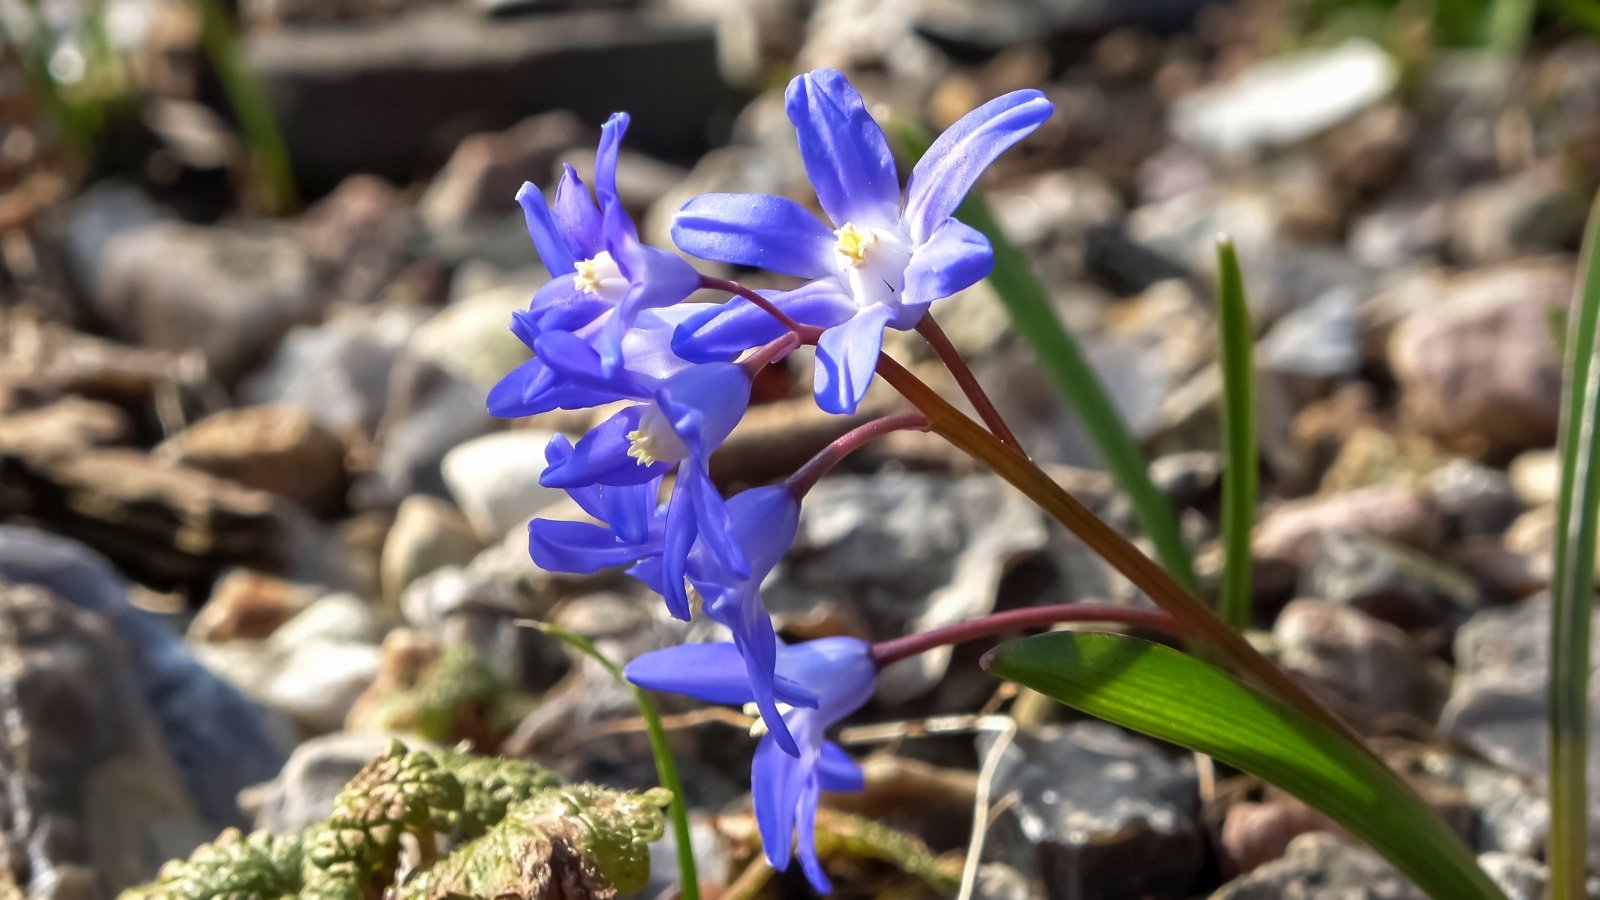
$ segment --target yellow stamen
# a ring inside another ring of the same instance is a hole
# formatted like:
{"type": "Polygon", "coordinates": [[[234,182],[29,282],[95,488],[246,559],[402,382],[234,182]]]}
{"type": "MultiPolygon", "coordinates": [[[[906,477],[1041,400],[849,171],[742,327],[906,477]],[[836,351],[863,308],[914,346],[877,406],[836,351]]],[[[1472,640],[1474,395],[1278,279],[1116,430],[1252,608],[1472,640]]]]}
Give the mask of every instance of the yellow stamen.
{"type": "Polygon", "coordinates": [[[642,428],[629,432],[626,436],[629,441],[628,457],[635,459],[642,466],[646,466],[656,463],[654,437],[642,428]]]}
{"type": "Polygon", "coordinates": [[[851,266],[859,268],[865,265],[867,252],[878,239],[876,234],[870,229],[863,229],[852,223],[847,223],[835,231],[836,239],[835,250],[849,261],[851,266]]]}

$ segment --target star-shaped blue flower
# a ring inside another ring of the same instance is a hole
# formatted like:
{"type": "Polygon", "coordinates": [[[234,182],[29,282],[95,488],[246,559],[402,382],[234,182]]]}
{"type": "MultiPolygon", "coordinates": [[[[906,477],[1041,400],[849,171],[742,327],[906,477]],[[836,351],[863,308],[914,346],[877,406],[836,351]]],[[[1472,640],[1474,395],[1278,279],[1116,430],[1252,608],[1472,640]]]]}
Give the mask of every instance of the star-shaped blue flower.
{"type": "MultiPolygon", "coordinates": [[[[874,692],[876,672],[868,644],[852,638],[836,637],[777,647],[775,687],[780,701],[788,706],[781,717],[799,752],[787,752],[778,742],[776,729],[765,735],[756,748],[751,777],[756,818],[767,856],[775,869],[787,870],[798,837],[798,856],[808,879],[819,892],[828,893],[832,887],[818,859],[815,840],[816,814],[820,791],[857,791],[863,789],[863,772],[842,748],[826,739],[826,731],[866,703],[874,692]]],[[[628,680],[648,689],[686,694],[712,703],[744,704],[754,700],[739,649],[731,643],[710,643],[672,647],[639,656],[624,669],[628,680]]]]}
{"type": "MultiPolygon", "coordinates": [[[[601,523],[533,519],[529,524],[530,555],[536,564],[547,571],[591,574],[610,567],[629,566],[659,559],[665,542],[665,512],[659,502],[662,479],[659,475],[639,484],[571,487],[566,490],[583,511],[601,523]]],[[[557,434],[545,448],[548,465],[561,466],[570,459],[575,449],[567,438],[557,434]]]]}
{"type": "MultiPolygon", "coordinates": [[[[825,329],[818,345],[815,390],[819,406],[832,413],[853,413],[871,383],[885,328],[912,329],[933,301],[951,295],[983,279],[992,267],[992,248],[983,236],[951,216],[984,169],[1002,152],[1037,128],[1052,113],[1053,105],[1037,90],[1018,91],[992,100],[962,118],[936,140],[914,168],[902,198],[896,167],[884,134],[843,74],[822,68],[792,80],[785,101],[810,181],[830,222],[825,223],[795,201],[771,195],[709,194],[691,199],[676,216],[671,233],[680,249],[702,258],[755,267],[810,280],[803,287],[771,299],[798,322],[825,329]]],[[[737,300],[689,319],[679,330],[675,350],[689,360],[714,357],[766,343],[784,328],[749,301],[737,300]]]]}

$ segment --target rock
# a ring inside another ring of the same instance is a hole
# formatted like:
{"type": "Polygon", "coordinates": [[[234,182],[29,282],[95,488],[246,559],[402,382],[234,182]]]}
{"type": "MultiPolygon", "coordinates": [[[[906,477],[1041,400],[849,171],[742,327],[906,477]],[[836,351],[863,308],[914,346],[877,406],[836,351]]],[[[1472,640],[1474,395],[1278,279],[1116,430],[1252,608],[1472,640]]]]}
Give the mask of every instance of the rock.
{"type": "MultiPolygon", "coordinates": [[[[831,615],[851,624],[862,636],[877,639],[926,630],[984,614],[994,609],[1003,576],[1029,558],[1041,559],[1049,538],[1040,511],[990,475],[960,478],[888,473],[869,477],[835,476],[823,480],[808,494],[790,556],[793,563],[780,568],[765,594],[780,627],[803,628],[831,615]]],[[[885,670],[879,681],[879,697],[893,702],[927,692],[939,682],[949,664],[950,654],[945,650],[925,654],[885,670]]]]}
{"type": "Polygon", "coordinates": [[[1460,198],[1453,216],[1449,248],[1456,259],[1469,266],[1483,266],[1543,253],[1576,251],[1581,238],[1587,211],[1586,195],[1566,182],[1554,164],[1544,164],[1529,168],[1499,181],[1471,189],[1460,198]]]}
{"type": "Polygon", "coordinates": [[[1283,316],[1260,342],[1257,351],[1260,367],[1278,374],[1313,380],[1334,380],[1352,377],[1358,373],[1362,360],[1357,318],[1358,298],[1354,290],[1336,287],[1306,306],[1292,310],[1283,316]]]}
{"type": "Polygon", "coordinates": [[[448,494],[441,468],[443,459],[454,447],[496,430],[500,426],[485,410],[485,392],[431,362],[408,356],[399,359],[390,380],[386,414],[377,434],[377,453],[372,479],[366,484],[367,502],[377,505],[396,503],[407,494],[426,493],[442,497],[448,494]]]}
{"type": "Polygon", "coordinates": [[[80,292],[87,297],[99,296],[102,290],[103,267],[109,247],[119,238],[160,223],[164,218],[160,209],[139,187],[121,181],[107,180],[94,184],[68,204],[62,235],[62,248],[70,277],[80,292]]]}
{"type": "Polygon", "coordinates": [[[327,818],[337,795],[366,763],[385,752],[393,739],[391,735],[339,732],[312,738],[298,745],[281,771],[271,781],[246,791],[241,801],[254,818],[255,827],[276,834],[292,834],[327,818]]]}
{"type": "Polygon", "coordinates": [[[1135,437],[1148,439],[1164,422],[1176,391],[1214,358],[1214,325],[1194,290],[1186,282],[1170,281],[1157,284],[1134,300],[1115,307],[1109,313],[1104,334],[1087,349],[1087,353],[1135,437]]]}
{"type": "Polygon", "coordinates": [[[1225,885],[1210,896],[1212,900],[1345,900],[1358,897],[1364,900],[1425,900],[1428,896],[1373,851],[1326,833],[1311,833],[1295,838],[1283,859],[1268,863],[1225,885]]]}
{"type": "Polygon", "coordinates": [[[1376,486],[1331,496],[1315,496],[1283,503],[1271,508],[1261,516],[1252,542],[1256,557],[1285,562],[1297,567],[1309,564],[1314,557],[1319,535],[1336,531],[1364,533],[1422,550],[1437,547],[1445,532],[1442,516],[1430,497],[1416,490],[1398,486],[1376,486]]]}
{"type": "Polygon", "coordinates": [[[1528,778],[1477,760],[1454,755],[1442,750],[1425,751],[1422,763],[1424,771],[1463,792],[1471,809],[1476,813],[1477,821],[1471,831],[1475,838],[1475,848],[1481,853],[1497,852],[1527,857],[1541,856],[1546,844],[1549,816],[1547,798],[1528,778]]]}
{"type": "Polygon", "coordinates": [[[1485,603],[1480,589],[1468,576],[1444,563],[1403,546],[1366,535],[1343,532],[1331,532],[1320,537],[1314,557],[1300,573],[1300,594],[1354,607],[1377,620],[1408,631],[1428,631],[1450,633],[1485,603]]]}
{"type": "Polygon", "coordinates": [[[1217,155],[1231,155],[1294,144],[1342,122],[1387,97],[1399,80],[1399,67],[1384,49],[1364,39],[1350,39],[1335,47],[1259,62],[1230,81],[1203,88],[1180,99],[1173,107],[1170,125],[1176,135],[1217,155]]]}
{"type": "Polygon", "coordinates": [[[291,563],[291,549],[284,523],[270,495],[229,483],[198,471],[162,465],[141,453],[117,449],[95,450],[67,454],[37,451],[0,444],[0,470],[7,471],[8,490],[0,492],[0,515],[25,515],[56,530],[71,534],[115,560],[129,572],[154,584],[207,583],[226,567],[242,565],[269,571],[281,571],[291,563]]]}
{"type": "Polygon", "coordinates": [[[1428,474],[1426,485],[1436,505],[1445,516],[1448,531],[1457,538],[1499,537],[1521,513],[1524,507],[1507,475],[1499,470],[1457,458],[1428,474]]]}
{"type": "Polygon", "coordinates": [[[296,230],[323,282],[334,286],[334,295],[344,302],[357,304],[371,301],[391,281],[406,258],[407,245],[416,232],[416,218],[405,195],[383,179],[368,175],[353,175],[341,181],[334,190],[307,210],[300,218],[296,230]]]}
{"type": "Polygon", "coordinates": [[[285,235],[162,223],[119,236],[106,247],[99,291],[94,297],[95,312],[125,341],[175,353],[195,348],[218,379],[230,384],[265,360],[292,326],[318,320],[324,307],[309,258],[297,242],[285,235]]]}
{"type": "MultiPolygon", "coordinates": [[[[241,789],[270,777],[283,764],[287,739],[265,711],[197,662],[170,628],[152,614],[133,607],[127,600],[128,586],[104,558],[74,541],[0,524],[0,581],[38,586],[103,619],[115,635],[135,683],[157,717],[168,748],[183,774],[190,795],[213,829],[242,824],[234,798],[241,789]]],[[[110,691],[123,682],[113,681],[101,687],[110,691]]]]}
{"type": "Polygon", "coordinates": [[[1554,449],[1541,448],[1526,451],[1514,458],[1508,468],[1510,483],[1517,496],[1531,508],[1556,504],[1559,493],[1561,461],[1554,449]]]}
{"type": "Polygon", "coordinates": [[[521,217],[515,196],[525,180],[551,189],[556,181],[556,164],[565,150],[591,142],[592,132],[572,112],[561,110],[527,118],[506,131],[474,134],[461,141],[419,201],[418,212],[424,224],[438,231],[461,227],[475,219],[490,219],[502,224],[511,216],[521,217]]]}
{"type": "Polygon", "coordinates": [[[1280,663],[1336,701],[1341,709],[1362,721],[1373,722],[1396,716],[1423,722],[1433,721],[1443,700],[1444,686],[1427,668],[1414,645],[1401,630],[1349,607],[1325,600],[1295,600],[1281,612],[1272,634],[1281,649],[1280,663]]]}
{"type": "Polygon", "coordinates": [[[12,876],[23,884],[50,884],[59,867],[84,866],[97,878],[99,895],[114,895],[118,890],[149,879],[167,859],[184,856],[212,832],[199,815],[117,642],[102,618],[68,604],[40,586],[0,584],[0,695],[7,751],[0,768],[11,787],[0,801],[0,813],[13,824],[1,844],[12,876]]]}
{"type": "MultiPolygon", "coordinates": [[[[1152,743],[1099,722],[1082,722],[1018,735],[1002,757],[994,779],[994,795],[1018,798],[993,826],[986,846],[989,856],[1041,880],[1052,900],[1181,895],[1189,888],[1203,861],[1202,839],[1195,820],[1198,804],[1196,778],[1187,760],[1177,763],[1152,743]]],[[[980,753],[986,753],[995,736],[983,732],[978,739],[980,753]]]]}
{"type": "Polygon", "coordinates": [[[364,600],[353,594],[340,592],[325,595],[312,602],[272,634],[271,641],[278,648],[291,650],[298,646],[319,641],[359,644],[378,644],[380,632],[372,610],[364,600]]]}
{"type": "Polygon", "coordinates": [[[192,621],[187,632],[187,640],[192,643],[218,643],[241,639],[264,639],[304,609],[312,600],[307,589],[250,570],[233,570],[222,576],[215,585],[209,598],[192,621]]]}
{"type": "Polygon", "coordinates": [[[1220,848],[1232,872],[1245,873],[1283,857],[1290,843],[1302,834],[1330,830],[1334,827],[1324,815],[1292,797],[1274,796],[1264,802],[1237,802],[1228,808],[1221,832],[1220,848]]]}
{"type": "Polygon", "coordinates": [[[156,458],[193,468],[280,496],[316,513],[332,513],[342,508],[349,479],[346,469],[347,447],[338,434],[303,410],[286,404],[248,407],[220,412],[198,422],[159,445],[152,453],[156,458]]]}
{"type": "Polygon", "coordinates": [[[1551,335],[1550,315],[1567,308],[1573,275],[1569,259],[1531,261],[1482,270],[1451,279],[1439,286],[1443,292],[1402,319],[1388,340],[1388,360],[1401,389],[1402,413],[1408,421],[1444,442],[1473,455],[1504,458],[1520,450],[1553,444],[1560,413],[1561,382],[1560,353],[1551,335]]]}
{"type": "Polygon", "coordinates": [[[511,279],[505,284],[459,298],[419,327],[413,335],[406,353],[412,358],[433,363],[484,394],[512,369],[531,358],[531,352],[511,331],[512,314],[526,309],[537,288],[546,280],[541,272],[529,272],[511,279]]]}
{"type": "Polygon", "coordinates": [[[412,495],[402,502],[383,544],[380,566],[380,580],[383,596],[389,603],[397,603],[404,589],[418,578],[445,566],[467,564],[484,547],[469,523],[455,507],[443,500],[425,495],[412,495]]]}
{"type": "Polygon", "coordinates": [[[1376,270],[1400,270],[1413,263],[1436,260],[1442,253],[1448,241],[1454,207],[1447,202],[1412,196],[1400,196],[1356,217],[1351,225],[1348,246],[1353,257],[1362,264],[1376,270]]]}
{"type": "Polygon", "coordinates": [[[482,540],[491,542],[522,526],[537,513],[565,497],[564,491],[540,486],[539,479],[544,469],[544,451],[552,436],[546,432],[518,430],[476,438],[451,450],[443,460],[444,478],[457,504],[482,540]]]}
{"type": "Polygon", "coordinates": [[[632,147],[672,156],[688,156],[704,147],[703,128],[728,97],[717,71],[715,38],[711,27],[670,17],[647,17],[631,11],[587,10],[491,21],[469,5],[429,5],[353,28],[302,26],[249,33],[245,48],[252,69],[261,74],[299,175],[307,184],[330,184],[357,170],[403,179],[442,156],[438,148],[454,147],[466,134],[512,125],[533,110],[570,109],[583,121],[597,124],[616,108],[637,111],[627,139],[632,147]],[[672,72],[673,90],[665,95],[656,89],[661,72],[672,72]],[[387,114],[377,121],[349,114],[360,109],[384,109],[387,114]],[[571,91],[571,72],[587,72],[584,91],[571,91]]]}
{"type": "Polygon", "coordinates": [[[110,404],[73,397],[67,397],[42,407],[0,416],[0,444],[20,445],[64,452],[126,444],[132,437],[132,424],[125,413],[110,404]]]}

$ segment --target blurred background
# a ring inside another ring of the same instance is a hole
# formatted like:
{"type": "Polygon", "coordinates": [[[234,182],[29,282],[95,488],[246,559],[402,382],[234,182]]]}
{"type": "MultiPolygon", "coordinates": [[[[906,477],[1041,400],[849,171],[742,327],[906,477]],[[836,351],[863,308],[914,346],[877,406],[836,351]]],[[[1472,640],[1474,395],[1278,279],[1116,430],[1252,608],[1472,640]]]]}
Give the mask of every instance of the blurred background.
{"type": "MultiPolygon", "coordinates": [[[[509,423],[486,416],[485,392],[528,354],[506,325],[545,279],[512,196],[524,180],[551,187],[564,162],[590,173],[599,124],[616,109],[631,112],[619,188],[648,241],[667,247],[672,212],[701,191],[777,192],[814,205],[781,101],[789,77],[819,65],[846,71],[881,119],[938,131],[998,93],[1037,86],[1057,104],[1053,119],[1001,159],[981,185],[1003,228],[1028,256],[1144,450],[1210,585],[1217,572],[1219,445],[1214,236],[1235,238],[1255,324],[1264,507],[1257,535],[1256,621],[1263,644],[1389,749],[1503,870],[1536,885],[1543,825],[1542,671],[1563,337],[1578,244],[1600,167],[1600,5],[1564,0],[0,0],[0,773],[25,776],[0,798],[0,895],[108,896],[230,824],[290,831],[325,814],[333,792],[392,734],[538,758],[570,776],[641,788],[655,780],[628,693],[515,618],[547,618],[596,639],[616,660],[687,637],[643,591],[619,578],[557,578],[526,561],[523,522],[568,502],[537,484],[546,439],[596,422],[587,411],[509,423]]],[[[1247,779],[1204,782],[1186,756],[1024,698],[994,788],[1012,802],[996,817],[980,897],[1280,896],[1304,881],[1405,887],[1380,861],[1336,841],[1296,837],[1327,826],[1315,813],[1247,779]]],[[[921,435],[895,435],[820,485],[769,597],[786,635],[885,637],[1029,602],[1144,601],[1003,485],[921,435]]],[[[1034,455],[1097,511],[1132,532],[1136,523],[1074,413],[986,283],[934,308],[1034,455]]],[[[950,852],[967,844],[977,767],[995,739],[978,721],[941,738],[895,736],[872,760],[875,787],[848,807],[950,852]]],[[[800,357],[764,375],[752,414],[718,459],[717,479],[731,488],[784,475],[852,422],[818,413],[800,357]]],[[[754,858],[742,777],[748,744],[713,716],[679,731],[708,884],[730,883],[754,858]]],[[[998,695],[966,649],[893,675],[862,723],[977,711],[998,695]]],[[[829,857],[843,896],[946,894],[951,870],[840,846],[829,857]]],[[[958,399],[919,342],[897,335],[889,348],[958,399]]],[[[774,277],[702,264],[701,270],[780,288],[774,277]]],[[[769,896],[805,896],[800,879],[783,878],[769,896]]],[[[863,415],[895,404],[874,392],[863,415]]]]}

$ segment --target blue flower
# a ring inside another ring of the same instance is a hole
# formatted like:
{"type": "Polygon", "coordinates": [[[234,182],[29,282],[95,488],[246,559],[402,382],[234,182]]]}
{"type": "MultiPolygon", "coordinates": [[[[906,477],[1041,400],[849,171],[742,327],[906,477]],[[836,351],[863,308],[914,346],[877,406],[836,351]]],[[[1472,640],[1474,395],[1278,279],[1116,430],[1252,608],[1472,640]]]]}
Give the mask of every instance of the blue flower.
{"type": "MultiPolygon", "coordinates": [[[[1019,91],[996,98],[968,114],[940,136],[912,171],[903,202],[895,163],[882,130],[867,112],[859,94],[840,72],[823,68],[793,79],[786,94],[788,116],[795,125],[805,168],[830,223],[825,223],[794,201],[771,195],[709,194],[691,199],[676,216],[671,235],[680,248],[701,258],[757,267],[810,280],[807,285],[772,300],[797,321],[825,329],[818,346],[815,391],[820,406],[833,413],[853,413],[871,382],[885,327],[912,329],[932,301],[952,295],[984,278],[992,267],[992,248],[983,236],[951,216],[984,169],[1005,150],[1038,127],[1054,109],[1039,91],[1019,91]]],[[[675,348],[686,359],[766,342],[782,328],[748,300],[736,300],[691,318],[680,328],[675,348]]]]}
{"type": "MultiPolygon", "coordinates": [[[[623,208],[616,191],[616,168],[620,143],[630,120],[626,114],[616,113],[605,123],[596,157],[594,199],[571,165],[566,166],[551,206],[536,186],[526,182],[516,195],[537,251],[553,279],[536,293],[528,311],[518,315],[512,329],[532,348],[539,335],[554,331],[583,334],[596,350],[607,374],[622,368],[626,359],[625,338],[643,312],[675,305],[699,288],[699,273],[674,254],[640,244],[636,227],[623,208]]],[[[537,360],[513,373],[490,401],[496,415],[527,415],[516,401],[527,395],[539,395],[549,377],[537,360]]],[[[587,398],[565,396],[559,402],[573,404],[587,398]]]]}
{"type": "MultiPolygon", "coordinates": [[[[863,789],[863,772],[841,747],[825,739],[826,731],[866,703],[873,695],[876,673],[868,643],[840,636],[778,647],[775,685],[781,701],[789,706],[781,716],[798,745],[798,753],[784,752],[773,731],[764,736],[756,749],[751,777],[756,818],[766,853],[775,870],[788,869],[798,826],[798,855],[806,876],[817,890],[826,894],[832,887],[818,860],[815,841],[816,813],[820,791],[857,791],[863,789]]],[[[738,649],[730,643],[675,646],[639,656],[625,668],[626,678],[644,688],[690,695],[708,702],[736,704],[750,702],[753,696],[738,649]]]]}
{"type": "MultiPolygon", "coordinates": [[[[571,487],[566,491],[582,509],[602,524],[536,519],[529,523],[530,555],[536,564],[547,571],[589,574],[614,566],[631,566],[660,558],[665,540],[665,514],[659,503],[661,480],[660,475],[639,484],[571,487]]],[[[567,437],[556,435],[546,447],[548,465],[559,466],[571,458],[574,449],[567,437]]]]}

